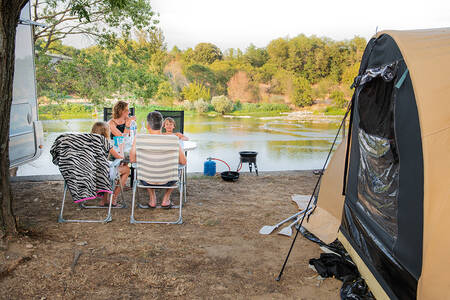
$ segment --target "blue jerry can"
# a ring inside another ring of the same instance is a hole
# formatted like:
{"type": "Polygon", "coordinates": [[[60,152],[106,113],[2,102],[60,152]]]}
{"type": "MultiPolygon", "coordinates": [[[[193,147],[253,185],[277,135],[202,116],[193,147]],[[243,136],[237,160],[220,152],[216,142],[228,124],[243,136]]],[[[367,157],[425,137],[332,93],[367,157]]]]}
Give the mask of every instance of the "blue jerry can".
{"type": "Polygon", "coordinates": [[[207,176],[214,176],[216,173],[216,163],[209,158],[204,163],[204,175],[207,176]]]}

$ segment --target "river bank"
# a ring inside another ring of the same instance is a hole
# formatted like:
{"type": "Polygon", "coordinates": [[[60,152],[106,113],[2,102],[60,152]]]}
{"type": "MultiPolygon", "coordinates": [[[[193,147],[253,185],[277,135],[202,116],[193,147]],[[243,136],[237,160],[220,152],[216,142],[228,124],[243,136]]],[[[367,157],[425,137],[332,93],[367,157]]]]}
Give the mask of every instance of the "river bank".
{"type": "MultiPolygon", "coordinates": [[[[271,225],[296,212],[296,207],[291,200],[291,194],[310,194],[317,178],[311,171],[261,172],[259,177],[245,172],[236,183],[223,182],[219,177],[208,178],[195,174],[188,177],[188,201],[183,213],[184,225],[129,225],[130,209],[114,209],[112,222],[107,224],[60,224],[56,222],[63,189],[62,181],[30,182],[12,182],[15,201],[14,209],[24,234],[17,240],[11,241],[8,252],[0,252],[0,266],[18,265],[0,279],[1,299],[35,298],[40,299],[166,299],[170,297],[189,299],[221,298],[232,299],[338,299],[341,283],[334,279],[320,280],[315,272],[308,267],[308,259],[319,257],[321,250],[317,245],[303,238],[298,239],[281,282],[274,281],[291,242],[290,238],[275,234],[264,236],[257,233],[263,225],[271,225]],[[75,265],[73,258],[80,253],[75,265]]],[[[70,202],[67,206],[67,216],[100,216],[104,211],[92,210],[82,211],[70,202]]],[[[177,214],[173,211],[159,210],[138,210],[138,217],[162,217],[177,214]]],[[[125,191],[125,200],[130,201],[132,191],[125,191]]],[[[146,201],[142,192],[140,201],[146,201]]],[[[172,199],[177,199],[176,192],[172,199]]]]}

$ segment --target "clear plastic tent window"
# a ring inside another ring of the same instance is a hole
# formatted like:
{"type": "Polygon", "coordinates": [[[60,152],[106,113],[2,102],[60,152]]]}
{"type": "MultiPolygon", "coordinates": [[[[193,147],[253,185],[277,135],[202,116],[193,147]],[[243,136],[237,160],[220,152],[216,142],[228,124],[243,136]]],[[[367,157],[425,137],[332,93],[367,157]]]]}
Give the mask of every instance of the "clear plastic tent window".
{"type": "Polygon", "coordinates": [[[366,212],[371,215],[372,219],[382,227],[395,239],[397,236],[397,206],[398,184],[399,164],[395,161],[389,140],[384,138],[368,134],[360,129],[358,135],[360,150],[360,166],[358,174],[358,197],[366,212]]]}
{"type": "Polygon", "coordinates": [[[358,133],[358,138],[360,157],[360,161],[358,173],[358,201],[363,210],[369,217],[386,231],[393,239],[397,239],[398,229],[397,211],[398,207],[399,171],[400,167],[396,144],[394,125],[394,104],[395,100],[394,83],[396,76],[398,61],[379,67],[366,70],[361,80],[361,90],[358,96],[358,111],[360,118],[358,133]]]}

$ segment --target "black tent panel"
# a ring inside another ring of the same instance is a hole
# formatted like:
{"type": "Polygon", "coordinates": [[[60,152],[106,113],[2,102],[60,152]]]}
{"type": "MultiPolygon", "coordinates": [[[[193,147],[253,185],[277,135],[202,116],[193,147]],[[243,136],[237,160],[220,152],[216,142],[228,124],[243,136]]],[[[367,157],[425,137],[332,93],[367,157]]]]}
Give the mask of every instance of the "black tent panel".
{"type": "Polygon", "coordinates": [[[421,269],[423,221],[423,162],[419,120],[412,84],[406,72],[407,68],[401,53],[394,40],[389,35],[382,35],[378,38],[370,40],[362,59],[360,72],[356,85],[352,117],[352,135],[344,211],[341,230],[391,298],[410,299],[416,296],[417,284],[421,269]],[[399,81],[402,77],[406,78],[401,85],[399,81]]]}

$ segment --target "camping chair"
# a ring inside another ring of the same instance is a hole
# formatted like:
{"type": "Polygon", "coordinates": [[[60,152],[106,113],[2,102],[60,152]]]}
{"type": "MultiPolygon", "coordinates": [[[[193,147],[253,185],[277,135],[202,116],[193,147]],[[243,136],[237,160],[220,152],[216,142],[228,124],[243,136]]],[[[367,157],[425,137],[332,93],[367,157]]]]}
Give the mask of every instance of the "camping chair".
{"type": "MultiPolygon", "coordinates": [[[[111,183],[111,174],[108,162],[106,156],[98,154],[105,150],[106,140],[102,135],[83,133],[81,134],[61,134],[55,141],[50,150],[53,163],[58,166],[60,171],[64,178],[64,189],[60,213],[58,217],[58,222],[64,223],[69,222],[107,222],[111,221],[112,195],[111,188],[115,188],[114,179],[111,183]],[[107,216],[103,219],[77,219],[73,220],[69,219],[64,219],[63,215],[66,195],[70,188],[74,203],[80,203],[87,200],[96,199],[100,193],[111,193],[107,216]]],[[[114,164],[116,170],[120,164],[120,160],[114,164]]]]}
{"type": "MultiPolygon", "coordinates": [[[[168,117],[169,117],[173,118],[176,124],[174,132],[179,132],[183,134],[184,134],[184,111],[178,111],[160,110],[156,110],[161,113],[164,119],[168,117]]],[[[186,184],[187,168],[185,165],[185,169],[183,173],[183,179],[182,177],[183,182],[184,190],[183,192],[186,194],[187,185],[186,184]]],[[[187,201],[186,195],[184,198],[185,202],[187,201]]],[[[187,156],[187,152],[185,152],[186,158],[187,156]]],[[[164,133],[164,129],[163,127],[163,131],[164,133]]]]}
{"type": "Polygon", "coordinates": [[[179,167],[179,142],[177,136],[165,135],[161,135],[139,134],[136,139],[136,158],[135,171],[136,179],[133,185],[133,191],[130,223],[165,224],[182,224],[182,211],[184,192],[183,182],[185,167],[179,167]],[[149,189],[147,188],[158,189],[178,189],[179,193],[179,203],[178,208],[179,210],[178,219],[174,221],[144,221],[136,220],[134,215],[136,203],[136,196],[138,188],[149,189]],[[163,183],[171,181],[177,181],[174,185],[168,186],[142,185],[141,180],[148,183],[163,183]]]}
{"type": "Polygon", "coordinates": [[[175,131],[176,132],[184,133],[184,111],[178,111],[160,110],[155,110],[161,113],[164,119],[168,117],[169,117],[173,118],[176,124],[175,131]]]}
{"type": "MultiPolygon", "coordinates": [[[[96,220],[82,219],[64,219],[63,215],[64,207],[65,200],[68,188],[66,181],[64,181],[64,189],[61,207],[59,216],[58,217],[58,222],[61,223],[106,223],[112,221],[112,216],[111,212],[112,206],[112,193],[109,194],[109,202],[108,211],[107,215],[105,219],[96,220]]],[[[79,205],[84,208],[105,208],[107,207],[91,206],[83,206],[84,204],[84,203],[79,205]]],[[[115,187],[115,180],[112,180],[113,184],[112,185],[112,191],[114,191],[115,187]]],[[[120,181],[119,179],[119,183],[120,185],[120,181]]]]}

